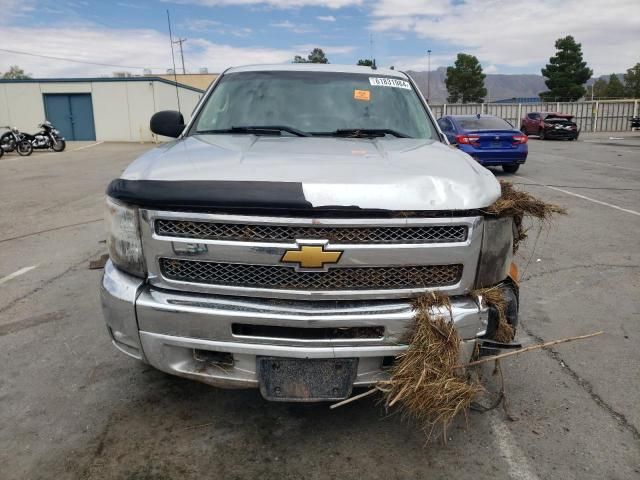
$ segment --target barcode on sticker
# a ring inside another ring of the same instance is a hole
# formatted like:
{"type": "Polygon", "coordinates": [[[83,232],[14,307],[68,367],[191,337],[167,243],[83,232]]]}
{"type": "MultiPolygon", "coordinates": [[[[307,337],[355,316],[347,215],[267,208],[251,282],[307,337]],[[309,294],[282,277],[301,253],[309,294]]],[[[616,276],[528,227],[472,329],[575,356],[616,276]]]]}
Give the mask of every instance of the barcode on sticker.
{"type": "Polygon", "coordinates": [[[407,89],[411,89],[409,82],[399,79],[393,78],[373,77],[369,77],[370,84],[373,86],[385,86],[390,87],[407,89]]]}

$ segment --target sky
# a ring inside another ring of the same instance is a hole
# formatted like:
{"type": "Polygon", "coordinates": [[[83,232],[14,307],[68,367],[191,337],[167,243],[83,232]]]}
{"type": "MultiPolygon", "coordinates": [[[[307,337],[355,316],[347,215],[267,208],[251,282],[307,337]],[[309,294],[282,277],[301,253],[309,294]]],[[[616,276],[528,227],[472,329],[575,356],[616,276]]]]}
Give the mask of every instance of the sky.
{"type": "MultiPolygon", "coordinates": [[[[117,71],[165,73],[172,63],[166,11],[170,11],[175,39],[183,37],[186,72],[197,73],[202,67],[215,74],[231,66],[261,63],[288,63],[297,55],[306,56],[313,47],[322,47],[331,63],[355,64],[358,59],[373,56],[379,65],[404,70],[427,70],[427,51],[431,50],[431,69],[452,64],[458,52],[477,55],[486,73],[538,73],[553,53],[556,38],[571,34],[582,44],[585,59],[597,75],[620,73],[640,61],[640,0],[244,0],[0,0],[0,73],[16,63],[34,77],[76,77],[107,76],[117,71]],[[11,53],[6,50],[105,64],[96,65],[11,53]]],[[[177,48],[176,65],[181,67],[177,48]]]]}

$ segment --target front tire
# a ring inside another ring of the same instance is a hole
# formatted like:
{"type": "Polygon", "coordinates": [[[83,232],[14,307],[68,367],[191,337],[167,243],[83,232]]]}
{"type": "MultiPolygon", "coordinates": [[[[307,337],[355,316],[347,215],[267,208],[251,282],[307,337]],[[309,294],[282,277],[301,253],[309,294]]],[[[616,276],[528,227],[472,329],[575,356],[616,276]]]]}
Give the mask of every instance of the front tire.
{"type": "Polygon", "coordinates": [[[517,172],[520,166],[519,164],[512,164],[510,165],[502,165],[502,168],[505,173],[507,173],[512,174],[517,172]]]}
{"type": "Polygon", "coordinates": [[[20,156],[28,156],[32,154],[33,150],[33,145],[27,140],[22,140],[17,146],[17,151],[20,156]]]}
{"type": "Polygon", "coordinates": [[[545,134],[544,129],[540,129],[539,134],[539,139],[541,140],[545,140],[546,138],[545,134]]]}
{"type": "Polygon", "coordinates": [[[54,145],[53,144],[52,149],[56,152],[60,152],[64,151],[66,147],[66,143],[65,140],[59,139],[58,139],[54,145]]]}

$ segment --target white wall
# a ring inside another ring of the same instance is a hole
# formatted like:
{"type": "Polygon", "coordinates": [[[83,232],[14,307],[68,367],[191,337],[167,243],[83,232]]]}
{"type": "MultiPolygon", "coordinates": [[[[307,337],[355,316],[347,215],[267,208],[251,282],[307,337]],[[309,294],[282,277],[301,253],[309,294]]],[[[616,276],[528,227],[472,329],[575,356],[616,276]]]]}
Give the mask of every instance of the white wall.
{"type": "MultiPolygon", "coordinates": [[[[144,81],[82,82],[0,83],[0,126],[9,125],[30,133],[36,131],[37,125],[45,119],[43,93],[91,93],[96,134],[96,141],[150,141],[154,139],[149,128],[149,121],[154,112],[168,109],[177,110],[176,87],[159,81],[144,81]]],[[[181,109],[187,122],[191,114],[202,94],[182,87],[178,87],[181,109]]],[[[164,136],[160,140],[168,140],[164,136]]]]}
{"type": "Polygon", "coordinates": [[[128,113],[128,106],[127,87],[125,82],[94,82],[92,85],[92,97],[94,120],[97,141],[131,141],[130,126],[130,121],[128,113]]]}
{"type": "Polygon", "coordinates": [[[40,84],[36,83],[10,84],[4,84],[0,83],[0,127],[8,126],[15,127],[22,131],[32,133],[36,131],[38,126],[44,119],[44,104],[40,90],[40,84]]]}

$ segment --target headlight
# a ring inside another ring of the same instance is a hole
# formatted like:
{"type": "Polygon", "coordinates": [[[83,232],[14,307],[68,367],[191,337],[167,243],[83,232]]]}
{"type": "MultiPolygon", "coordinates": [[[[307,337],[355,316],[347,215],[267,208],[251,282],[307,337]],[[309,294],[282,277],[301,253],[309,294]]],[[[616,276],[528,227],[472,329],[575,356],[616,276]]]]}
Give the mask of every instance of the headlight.
{"type": "Polygon", "coordinates": [[[110,258],[114,264],[120,269],[130,274],[141,277],[146,275],[139,228],[138,212],[137,208],[120,204],[107,196],[106,203],[107,244],[110,258]]]}
{"type": "Polygon", "coordinates": [[[512,217],[505,217],[503,218],[485,218],[481,254],[476,279],[476,288],[483,288],[492,286],[504,280],[508,275],[513,256],[513,244],[514,226],[512,217]]]}

